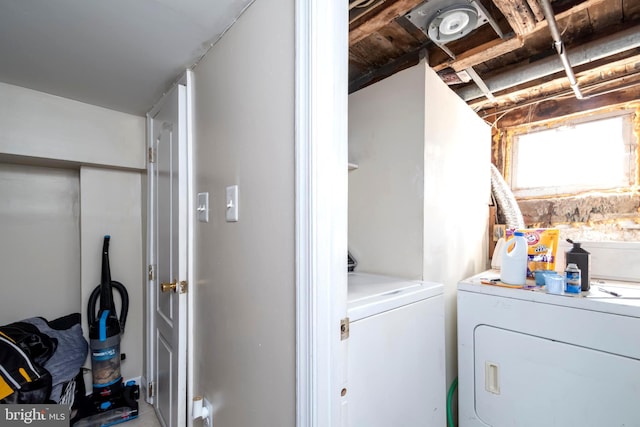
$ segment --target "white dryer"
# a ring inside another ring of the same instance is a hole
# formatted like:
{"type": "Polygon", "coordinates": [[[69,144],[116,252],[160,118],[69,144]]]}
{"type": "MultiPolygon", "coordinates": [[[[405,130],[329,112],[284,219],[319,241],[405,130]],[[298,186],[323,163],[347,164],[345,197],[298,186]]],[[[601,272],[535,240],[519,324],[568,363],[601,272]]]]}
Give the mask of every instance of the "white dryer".
{"type": "Polygon", "coordinates": [[[445,425],[446,407],[445,363],[444,356],[444,314],[443,285],[429,282],[414,281],[356,272],[351,272],[348,277],[348,306],[349,328],[347,367],[347,400],[348,426],[353,427],[441,427],[445,425]]]}
{"type": "Polygon", "coordinates": [[[620,282],[602,283],[604,287],[622,296],[618,297],[598,290],[598,286],[592,286],[592,290],[579,296],[548,295],[541,287],[533,290],[512,289],[482,284],[480,278],[498,277],[499,271],[489,271],[463,281],[458,286],[458,365],[459,427],[493,426],[528,427],[590,427],[640,426],[640,285],[620,282]]]}

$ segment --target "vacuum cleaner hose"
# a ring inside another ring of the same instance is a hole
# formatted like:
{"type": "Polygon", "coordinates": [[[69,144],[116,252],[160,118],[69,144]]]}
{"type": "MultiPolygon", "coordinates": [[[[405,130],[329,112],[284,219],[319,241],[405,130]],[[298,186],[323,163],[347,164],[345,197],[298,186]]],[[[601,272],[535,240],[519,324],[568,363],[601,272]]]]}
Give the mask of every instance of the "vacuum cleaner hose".
{"type": "MultiPolygon", "coordinates": [[[[128,303],[129,305],[128,293],[125,286],[121,283],[117,281],[111,281],[110,283],[111,287],[115,289],[120,294],[121,304],[120,314],[118,319],[120,324],[121,332],[124,333],[125,325],[128,312],[128,303]]],[[[97,321],[97,317],[96,308],[100,306],[97,303],[101,295],[101,291],[102,285],[98,285],[91,293],[87,307],[88,308],[87,319],[89,319],[90,325],[97,321]]]]}

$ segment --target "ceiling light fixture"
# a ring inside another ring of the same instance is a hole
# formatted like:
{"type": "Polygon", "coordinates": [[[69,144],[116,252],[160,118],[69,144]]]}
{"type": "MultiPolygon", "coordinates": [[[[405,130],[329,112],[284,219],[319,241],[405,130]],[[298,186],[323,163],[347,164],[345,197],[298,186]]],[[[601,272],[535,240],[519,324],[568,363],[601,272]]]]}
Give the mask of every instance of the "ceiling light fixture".
{"type": "Polygon", "coordinates": [[[462,38],[484,24],[489,23],[500,37],[504,37],[497,24],[479,0],[426,0],[407,14],[406,18],[422,31],[435,43],[449,53],[444,45],[452,41],[462,38]]]}
{"type": "Polygon", "coordinates": [[[446,43],[461,38],[465,36],[476,28],[478,19],[478,15],[477,11],[473,6],[467,5],[454,5],[437,11],[434,15],[429,18],[427,26],[428,30],[427,33],[432,40],[442,43],[446,43]]]}

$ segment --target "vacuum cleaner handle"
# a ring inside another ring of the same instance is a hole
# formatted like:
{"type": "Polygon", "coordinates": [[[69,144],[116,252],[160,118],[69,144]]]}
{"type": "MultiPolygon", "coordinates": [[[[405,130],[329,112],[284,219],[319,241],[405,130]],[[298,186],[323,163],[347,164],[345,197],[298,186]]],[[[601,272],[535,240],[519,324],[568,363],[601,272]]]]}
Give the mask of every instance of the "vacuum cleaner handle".
{"type": "MultiPolygon", "coordinates": [[[[128,312],[129,301],[128,297],[128,293],[125,286],[122,283],[115,281],[110,282],[112,288],[116,289],[119,294],[120,294],[121,304],[120,314],[118,318],[120,324],[121,332],[124,333],[124,329],[128,312]]],[[[102,286],[98,285],[92,292],[90,295],[87,307],[87,317],[89,325],[90,326],[98,322],[99,311],[96,313],[98,298],[101,298],[101,290],[102,286]]],[[[110,308],[115,314],[115,308],[110,308]]],[[[112,297],[111,299],[113,305],[112,297]]],[[[100,304],[101,308],[102,304],[100,304]]]]}
{"type": "Polygon", "coordinates": [[[101,282],[93,291],[90,296],[87,310],[89,327],[95,326],[101,313],[108,311],[110,317],[117,318],[120,327],[121,333],[123,333],[127,315],[129,302],[128,297],[128,292],[122,283],[116,281],[112,281],[111,277],[108,252],[110,236],[105,234],[104,238],[102,252],[102,259],[101,282]],[[119,318],[117,315],[113,298],[113,291],[114,287],[120,295],[121,299],[121,308],[119,318]],[[96,309],[98,301],[98,296],[100,300],[97,314],[96,309]]]}
{"type": "Polygon", "coordinates": [[[100,311],[110,310],[110,311],[114,312],[114,304],[111,289],[111,278],[109,260],[108,254],[110,237],[109,235],[105,235],[103,243],[102,256],[101,282],[100,303],[100,311]]]}

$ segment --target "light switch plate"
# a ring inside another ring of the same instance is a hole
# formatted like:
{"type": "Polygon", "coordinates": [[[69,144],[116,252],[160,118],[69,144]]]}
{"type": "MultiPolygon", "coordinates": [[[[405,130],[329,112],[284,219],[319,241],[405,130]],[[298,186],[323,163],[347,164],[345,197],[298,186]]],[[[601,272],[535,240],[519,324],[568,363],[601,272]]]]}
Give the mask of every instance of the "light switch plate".
{"type": "Polygon", "coordinates": [[[197,209],[196,207],[198,221],[207,223],[209,220],[209,192],[197,193],[197,209]]]}
{"type": "Polygon", "coordinates": [[[234,185],[226,187],[226,222],[238,222],[238,185],[234,185]]]}

